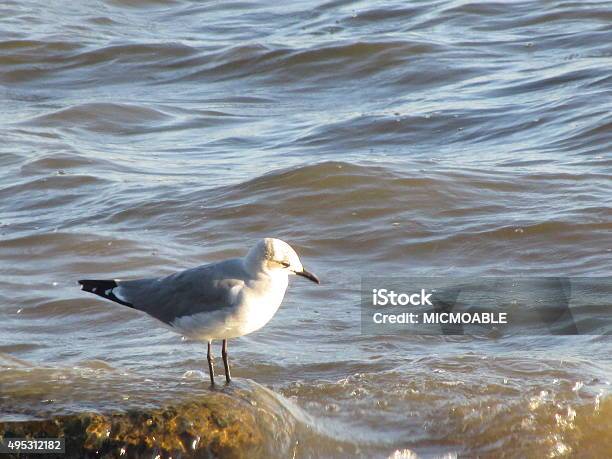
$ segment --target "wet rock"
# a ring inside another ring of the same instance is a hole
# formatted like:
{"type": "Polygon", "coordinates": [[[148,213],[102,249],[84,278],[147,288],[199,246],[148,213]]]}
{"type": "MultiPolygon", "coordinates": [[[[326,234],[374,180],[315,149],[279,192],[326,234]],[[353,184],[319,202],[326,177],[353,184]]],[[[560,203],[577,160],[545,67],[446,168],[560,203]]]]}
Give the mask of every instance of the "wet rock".
{"type": "Polygon", "coordinates": [[[232,391],[228,393],[212,391],[205,396],[158,408],[134,409],[125,412],[107,413],[80,413],[51,416],[47,419],[19,421],[0,421],[0,436],[39,438],[62,437],[66,440],[66,458],[113,458],[117,457],[136,458],[146,457],[199,458],[219,457],[223,458],[270,457],[269,448],[274,445],[278,446],[278,433],[279,413],[269,409],[263,409],[252,398],[250,393],[242,391],[232,391]]]}

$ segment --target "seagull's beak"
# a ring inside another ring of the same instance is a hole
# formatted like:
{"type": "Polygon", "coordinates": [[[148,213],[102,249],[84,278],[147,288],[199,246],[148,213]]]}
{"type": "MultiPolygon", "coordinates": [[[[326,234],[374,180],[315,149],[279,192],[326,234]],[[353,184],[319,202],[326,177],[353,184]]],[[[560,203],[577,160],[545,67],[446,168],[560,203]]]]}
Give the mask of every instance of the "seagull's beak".
{"type": "Polygon", "coordinates": [[[302,269],[302,271],[297,272],[296,270],[295,274],[301,276],[310,280],[320,285],[320,281],[318,277],[314,274],[304,269],[302,269]]]}

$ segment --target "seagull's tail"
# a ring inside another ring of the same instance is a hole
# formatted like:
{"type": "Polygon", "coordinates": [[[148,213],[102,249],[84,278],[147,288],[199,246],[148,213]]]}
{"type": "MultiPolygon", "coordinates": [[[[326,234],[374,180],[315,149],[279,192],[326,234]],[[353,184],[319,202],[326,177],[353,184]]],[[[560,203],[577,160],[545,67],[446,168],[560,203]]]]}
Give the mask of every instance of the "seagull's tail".
{"type": "Polygon", "coordinates": [[[82,290],[89,292],[126,306],[133,307],[133,305],[118,297],[116,290],[118,286],[117,282],[114,280],[79,280],[78,283],[82,286],[82,290]]]}

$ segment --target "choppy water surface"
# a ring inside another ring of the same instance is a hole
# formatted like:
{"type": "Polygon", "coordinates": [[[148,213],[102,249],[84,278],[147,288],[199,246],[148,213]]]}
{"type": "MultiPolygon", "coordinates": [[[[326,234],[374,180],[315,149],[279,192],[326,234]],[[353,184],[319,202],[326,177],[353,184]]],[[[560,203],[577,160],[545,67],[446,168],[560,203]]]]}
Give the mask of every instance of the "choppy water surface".
{"type": "Polygon", "coordinates": [[[610,339],[598,336],[489,339],[360,335],[359,286],[362,275],[538,275],[609,276],[612,251],[612,120],[611,116],[612,4],[602,1],[554,1],[286,2],[281,8],[272,3],[167,1],[43,2],[7,0],[0,7],[0,413],[3,419],[25,419],[47,412],[141,406],[207,390],[203,344],[185,341],[135,312],[80,293],[76,278],[152,276],[241,254],[259,237],[274,235],[295,244],[306,265],[324,280],[320,287],[294,280],[280,313],[261,331],[230,343],[236,378],[249,378],[273,390],[291,419],[290,446],[279,447],[279,456],[398,457],[609,457],[612,423],[610,339]]]}

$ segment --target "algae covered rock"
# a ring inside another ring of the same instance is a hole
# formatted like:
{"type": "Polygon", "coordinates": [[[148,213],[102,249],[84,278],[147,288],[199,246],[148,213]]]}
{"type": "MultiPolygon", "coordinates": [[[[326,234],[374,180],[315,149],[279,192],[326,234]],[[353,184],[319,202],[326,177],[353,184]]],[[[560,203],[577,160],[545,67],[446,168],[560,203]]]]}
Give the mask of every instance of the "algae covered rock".
{"type": "Polygon", "coordinates": [[[131,408],[124,412],[84,412],[49,415],[45,418],[21,420],[0,420],[0,436],[37,438],[64,437],[66,441],[66,458],[113,457],[138,458],[142,457],[203,458],[216,457],[225,458],[282,457],[291,443],[292,429],[291,417],[279,403],[274,393],[254,383],[244,382],[242,387],[213,391],[160,407],[144,408],[131,408]]]}

